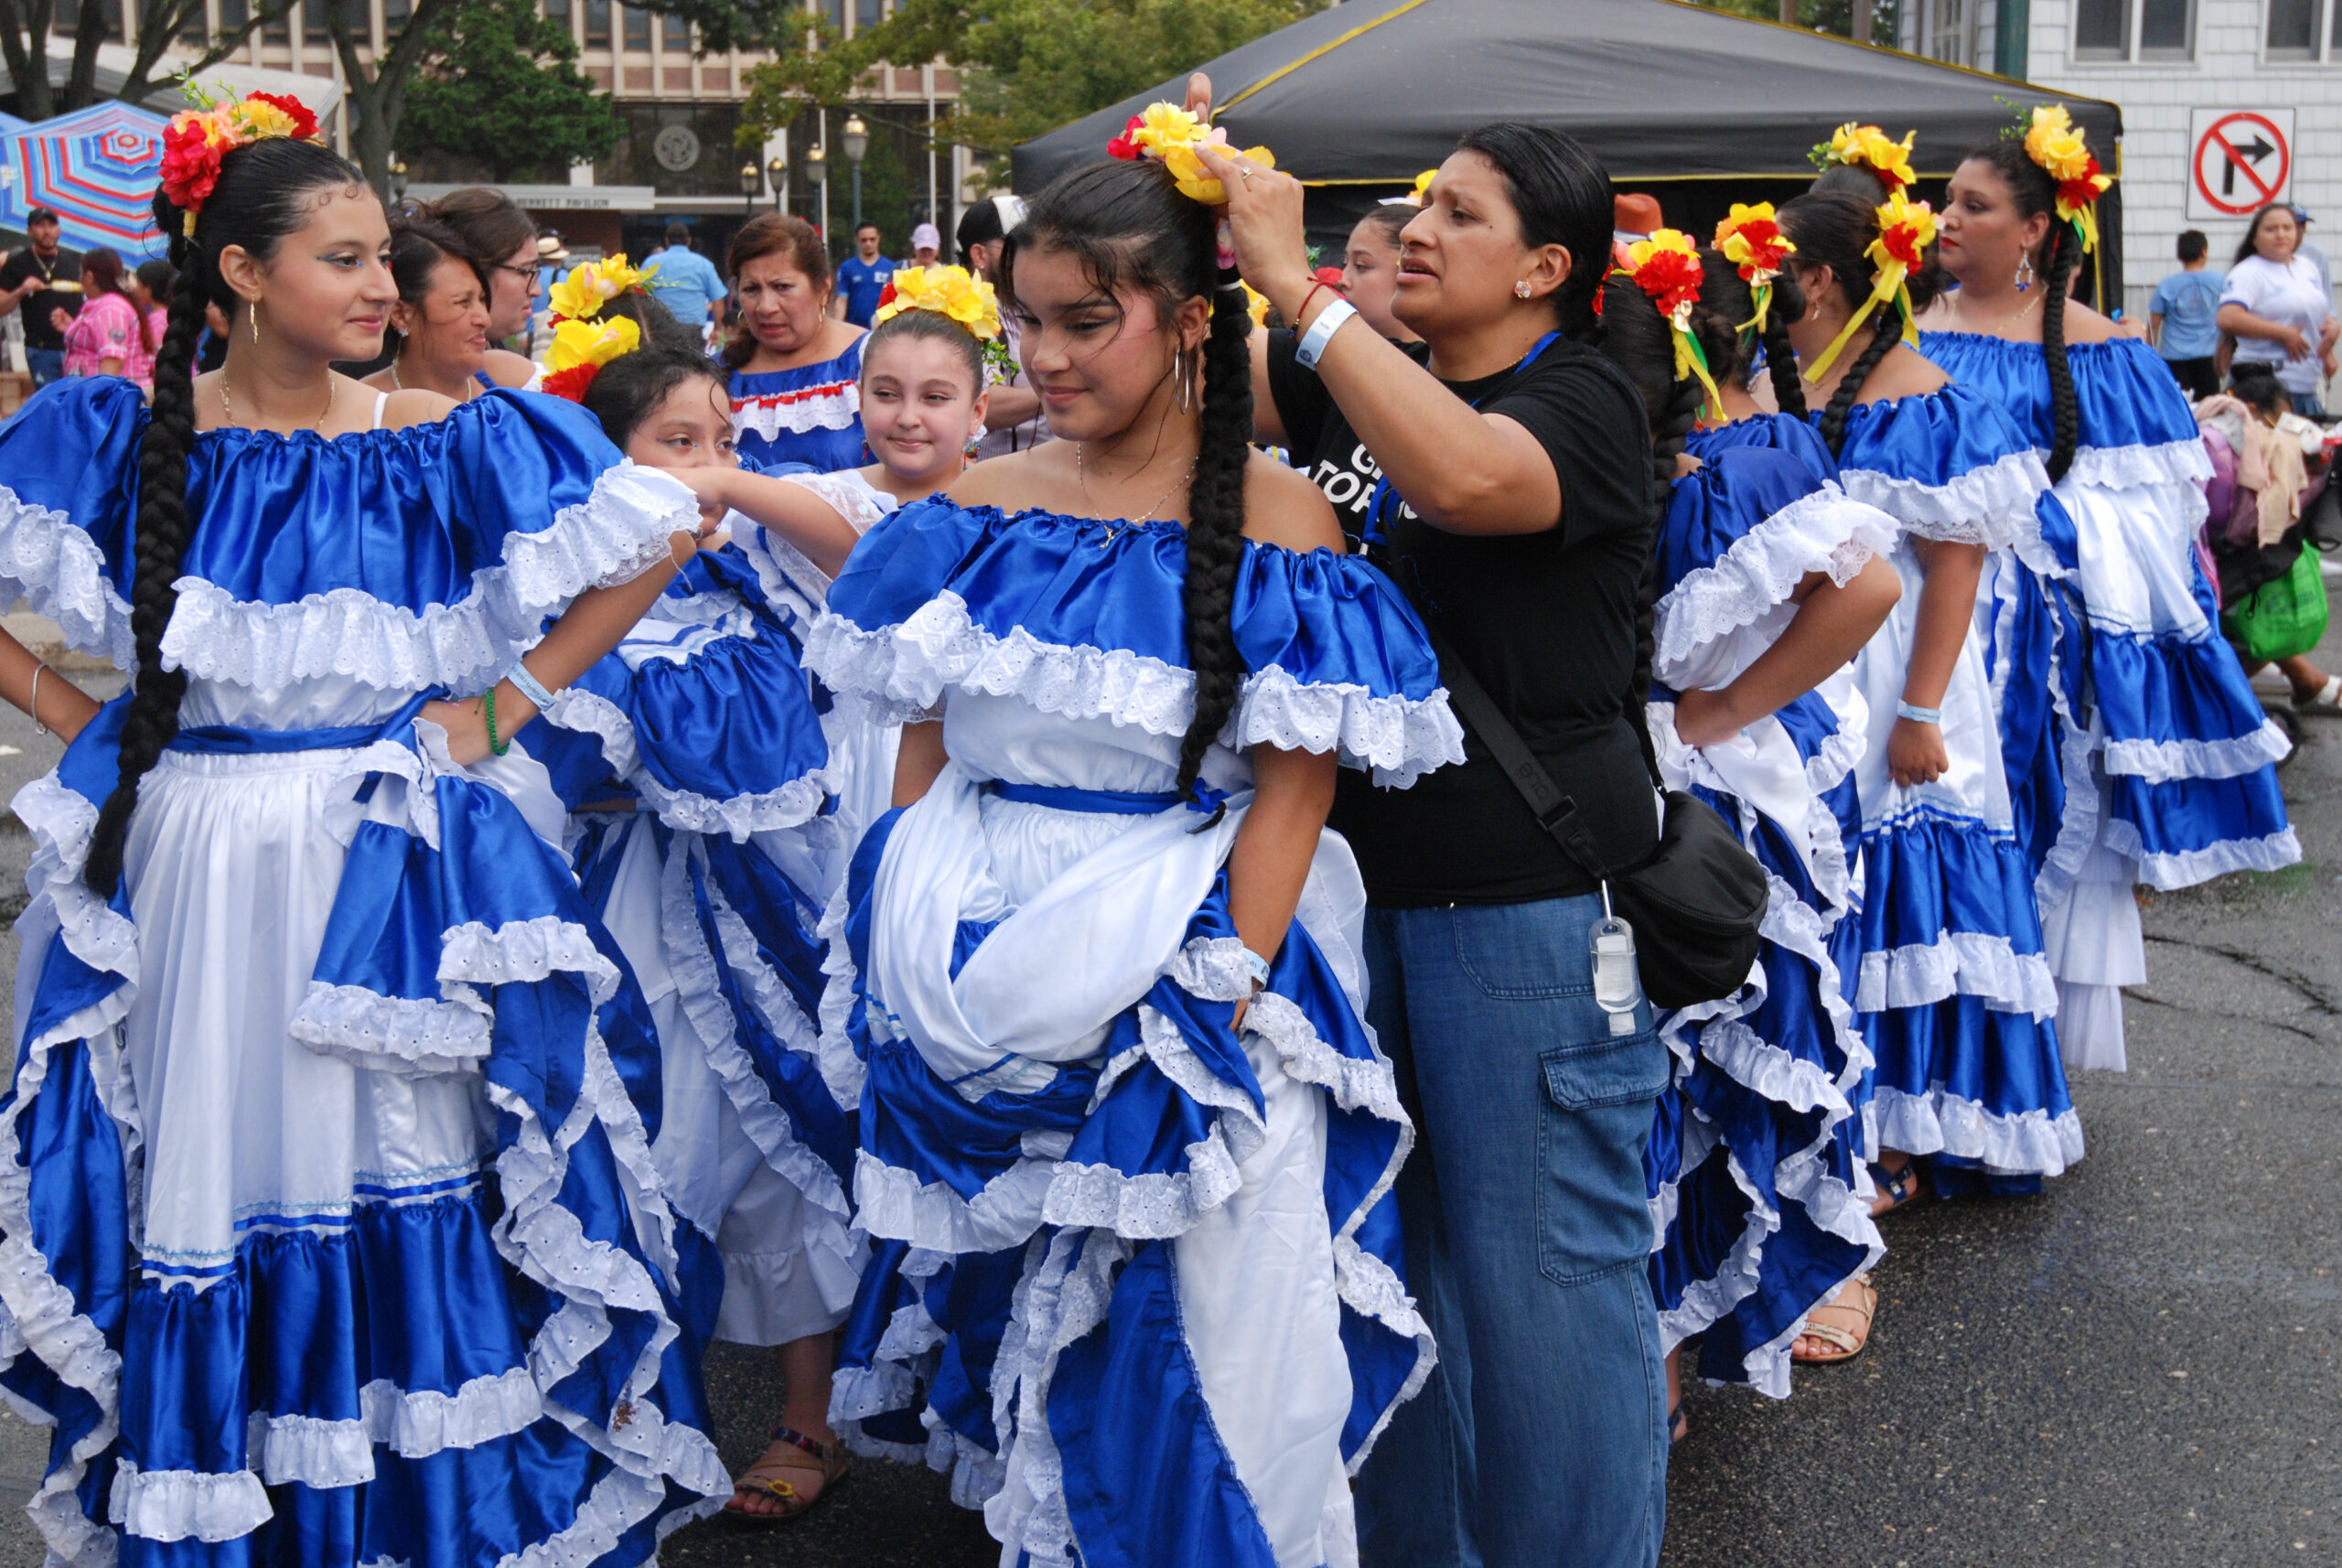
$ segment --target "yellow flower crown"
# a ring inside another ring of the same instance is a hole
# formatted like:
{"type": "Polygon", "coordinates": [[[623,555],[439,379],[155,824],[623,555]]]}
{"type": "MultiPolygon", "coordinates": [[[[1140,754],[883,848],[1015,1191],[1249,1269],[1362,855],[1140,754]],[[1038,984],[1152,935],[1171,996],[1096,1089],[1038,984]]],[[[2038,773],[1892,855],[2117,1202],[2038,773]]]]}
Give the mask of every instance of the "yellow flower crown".
{"type": "Polygon", "coordinates": [[[1740,332],[1753,328],[1760,334],[1766,330],[1774,282],[1796,247],[1781,231],[1773,203],[1762,202],[1752,206],[1735,202],[1714,231],[1713,243],[1717,252],[1735,264],[1740,277],[1751,286],[1755,308],[1752,320],[1737,325],[1740,332]]]}
{"type": "Polygon", "coordinates": [[[1889,139],[1880,127],[1850,122],[1839,127],[1827,143],[1816,144],[1810,157],[1818,169],[1833,165],[1869,168],[1877,176],[1889,197],[1896,196],[1917,178],[1910,163],[1917,131],[1909,132],[1899,143],[1889,139]]]}
{"type": "Polygon", "coordinates": [[[2025,154],[2057,182],[2056,209],[2060,220],[2076,224],[2085,255],[2095,250],[2099,239],[2095,212],[2097,199],[2113,182],[2089,150],[2083,131],[2073,124],[2063,104],[2034,106],[2022,134],[2025,154]]]}
{"type": "Polygon", "coordinates": [[[1873,290],[1826,349],[1804,372],[1807,380],[1819,382],[1858,328],[1883,302],[1897,297],[1902,307],[1902,339],[1914,348],[1918,346],[1916,313],[1907,288],[1907,274],[1921,265],[1926,248],[1936,241],[1937,220],[1928,204],[1906,202],[1898,192],[1875,209],[1880,232],[1864,252],[1875,268],[1873,290]]]}
{"type": "Polygon", "coordinates": [[[962,326],[980,340],[989,341],[1000,336],[1001,321],[996,292],[992,285],[958,265],[897,267],[882,295],[872,323],[877,326],[908,310],[925,310],[941,314],[962,326]]]}
{"type": "Polygon", "coordinates": [[[583,322],[597,318],[605,304],[624,293],[640,289],[659,270],[656,265],[642,270],[630,266],[625,253],[618,252],[597,262],[581,263],[552,286],[549,298],[555,321],[583,322]]]}

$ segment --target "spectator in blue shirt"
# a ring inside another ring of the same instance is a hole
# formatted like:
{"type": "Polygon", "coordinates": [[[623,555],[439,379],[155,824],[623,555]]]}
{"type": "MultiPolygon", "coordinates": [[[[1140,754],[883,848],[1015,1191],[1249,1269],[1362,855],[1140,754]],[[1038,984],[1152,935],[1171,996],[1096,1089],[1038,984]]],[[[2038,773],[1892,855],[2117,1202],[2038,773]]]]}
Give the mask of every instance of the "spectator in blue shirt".
{"type": "Polygon", "coordinates": [[[2199,400],[2218,393],[2220,381],[2215,361],[2218,338],[2217,316],[2226,274],[2208,268],[2208,237],[2192,229],[2179,235],[2176,251],[2183,269],[2165,277],[2156,288],[2150,306],[2150,338],[2178,381],[2192,399],[2199,400]]]}
{"type": "Polygon", "coordinates": [[[836,289],[831,308],[833,315],[865,329],[871,327],[882,295],[898,263],[881,253],[881,234],[877,223],[865,220],[854,229],[855,254],[845,259],[836,270],[836,289]]]}
{"type": "Polygon", "coordinates": [[[643,258],[638,264],[646,269],[655,265],[658,271],[643,286],[680,322],[705,333],[728,291],[714,263],[690,248],[691,231],[686,224],[671,223],[665,231],[665,246],[643,258]]]}

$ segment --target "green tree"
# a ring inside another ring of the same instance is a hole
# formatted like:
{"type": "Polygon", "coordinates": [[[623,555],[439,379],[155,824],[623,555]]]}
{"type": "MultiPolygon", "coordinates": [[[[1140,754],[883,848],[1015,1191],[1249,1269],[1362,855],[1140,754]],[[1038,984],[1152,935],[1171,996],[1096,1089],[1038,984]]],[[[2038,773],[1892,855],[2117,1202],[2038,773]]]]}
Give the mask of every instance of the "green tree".
{"type": "Polygon", "coordinates": [[[499,183],[564,169],[569,163],[605,156],[623,134],[623,124],[609,98],[575,66],[578,50],[567,25],[545,19],[534,0],[459,0],[440,24],[425,59],[407,90],[401,137],[486,164],[499,183]]]}
{"type": "Polygon", "coordinates": [[[803,50],[791,48],[748,73],[750,94],[743,110],[742,140],[750,145],[794,119],[802,102],[838,103],[856,96],[856,82],[879,63],[949,59],[961,75],[962,102],[934,127],[937,139],[995,154],[1145,89],[1321,8],[1321,0],[900,0],[887,21],[843,39],[818,13],[806,19],[803,50]]]}
{"type": "MultiPolygon", "coordinates": [[[[1851,38],[1853,32],[1854,0],[1795,0],[1795,25],[1816,31],[1851,38]]],[[[1765,21],[1788,21],[1781,0],[1694,0],[1699,5],[1728,13],[1765,21]]],[[[1868,42],[1892,47],[1899,41],[1899,0],[1875,0],[1870,6],[1871,31],[1868,42]]]]}
{"type": "MultiPolygon", "coordinates": [[[[84,0],[71,33],[74,48],[67,82],[60,91],[31,62],[46,58],[48,40],[54,29],[56,0],[0,0],[0,56],[16,87],[20,117],[35,122],[87,106],[95,100],[96,49],[106,38],[107,10],[98,0],[84,0]]],[[[183,66],[198,76],[240,48],[254,29],[289,11],[295,0],[262,0],[248,8],[245,22],[209,38],[205,34],[205,0],[124,0],[135,5],[138,38],[133,65],[114,97],[135,105],[166,91],[170,81],[154,80],[157,68],[167,63],[174,73],[183,66]],[[192,63],[166,54],[175,39],[197,48],[192,63]]],[[[156,105],[167,113],[176,111],[176,102],[156,105]]]]}

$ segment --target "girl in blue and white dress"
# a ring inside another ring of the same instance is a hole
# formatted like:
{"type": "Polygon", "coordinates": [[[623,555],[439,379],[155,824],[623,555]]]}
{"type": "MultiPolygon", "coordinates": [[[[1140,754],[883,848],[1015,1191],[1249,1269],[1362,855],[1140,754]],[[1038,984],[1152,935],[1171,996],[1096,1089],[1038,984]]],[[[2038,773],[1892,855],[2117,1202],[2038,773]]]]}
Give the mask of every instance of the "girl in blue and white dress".
{"type": "MultiPolygon", "coordinates": [[[[1748,354],[1737,327],[1756,315],[1748,285],[1712,251],[1688,321],[1721,394],[1683,445],[1695,467],[1673,484],[1659,540],[1650,731],[1669,788],[1689,789],[1725,815],[1766,867],[1772,886],[1756,973],[1735,996],[1665,1015],[1660,1028],[1678,1058],[1674,1085],[1661,1101],[1649,1153],[1657,1243],[1651,1271],[1668,1350],[1698,1335],[1702,1375],[1787,1397],[1791,1359],[1813,1313],[1882,1255],[1861,1154],[1860,1092],[1871,1061],[1851,1008],[1859,930],[1859,818],[1851,775],[1864,748],[1865,710],[1845,668],[1896,605],[1900,583],[1884,557],[1897,532],[1892,519],[1842,493],[1820,440],[1797,412],[1764,413],[1744,389],[1748,354]]],[[[1635,375],[1663,431],[1704,395],[1697,381],[1673,381],[1674,349],[1658,313],[1613,284],[1604,350],[1635,375]]],[[[1773,380],[1794,409],[1796,364],[1774,328],[1773,380]]]]}
{"type": "MultiPolygon", "coordinates": [[[[1821,407],[1814,416],[1848,493],[1895,516],[1902,532],[1890,558],[1906,589],[1896,612],[1855,663],[1856,681],[1874,718],[1869,747],[1858,770],[1866,883],[1857,1005],[1876,1061],[1870,1124],[1887,1207],[1913,1197],[1921,1179],[1907,1156],[1982,1174],[2004,1189],[2061,1173],[2084,1149],[2056,1045],[2056,1005],[2029,865],[2014,831],[1993,687],[1981,639],[1971,636],[1984,564],[1993,551],[2039,553],[2035,510],[2047,480],[2026,442],[1982,395],[1955,383],[1901,341],[1907,323],[1896,271],[1874,257],[1918,254],[1932,220],[1924,208],[1873,204],[1847,192],[1813,192],[1784,206],[1781,224],[1799,250],[1789,264],[1809,309],[1787,328],[1821,407]],[[1870,313],[1868,340],[1845,336],[1858,311],[1870,313]]],[[[1938,1171],[1939,1187],[1977,1179],[1938,1171]]]]}
{"type": "Polygon", "coordinates": [[[843,1474],[847,1456],[828,1424],[834,1331],[853,1300],[865,1253],[849,1204],[862,1068],[835,1030],[823,1055],[820,1004],[825,983],[817,924],[844,874],[844,856],[870,819],[854,805],[871,791],[856,775],[894,762],[875,728],[831,703],[801,671],[800,648],[832,578],[864,530],[907,496],[932,493],[964,469],[963,449],[984,411],[981,347],[967,327],[932,311],[912,311],[880,324],[864,362],[877,473],[769,478],[737,468],[722,374],[693,343],[672,340],[623,355],[595,375],[582,400],[619,449],[644,466],[716,472],[731,547],[703,551],[623,642],[547,708],[564,742],[532,745],[575,810],[570,835],[591,904],[640,984],[661,1047],[662,1086],[653,1154],[699,1261],[716,1339],[776,1348],[788,1398],[766,1455],[739,1477],[726,1519],[775,1524],[815,1506],[843,1474]]]}
{"type": "Polygon", "coordinates": [[[1342,547],[1329,508],[1307,480],[1252,452],[1245,296],[1216,263],[1213,219],[1152,163],[1115,162],[1075,170],[1037,197],[1006,249],[1024,361],[1060,441],[977,466],[948,498],[908,506],[871,532],[833,588],[807,660],[841,696],[907,719],[897,800],[854,856],[843,922],[844,1027],[866,1066],[856,1199],[876,1253],[842,1351],[836,1411],[868,1441],[925,1450],[1019,1563],[1355,1563],[1349,1476],[1434,1354],[1404,1283],[1391,1183],[1412,1139],[1390,1068],[1360,1022],[1362,891],[1346,845],[1321,832],[1339,761],[1401,784],[1462,754],[1423,629],[1392,585],[1342,547]]]}
{"type": "Polygon", "coordinates": [[[73,738],[61,766],[16,799],[35,837],[0,1183],[0,1338],[10,1400],[56,1423],[48,1477],[30,1507],[56,1560],[76,1563],[648,1562],[664,1532],[726,1494],[680,1322],[674,1228],[629,1084],[658,1070],[620,1017],[633,1004],[622,974],[596,949],[559,840],[561,807],[507,738],[535,714],[526,690],[568,681],[618,642],[693,543],[701,505],[686,482],[628,467],[585,415],[555,401],[498,392],[456,410],[435,393],[371,393],[328,366],[372,356],[393,297],[384,214],[357,169],[319,145],[279,138],[220,150],[217,183],[154,203],[179,273],[150,417],[130,382],[96,378],[50,389],[0,431],[0,526],[8,586],[135,674],[135,693],[101,709],[0,637],[0,693],[73,738]],[[189,379],[207,305],[235,322],[223,370],[189,379]]]}
{"type": "Polygon", "coordinates": [[[2233,870],[2275,870],[2301,857],[2272,766],[2288,749],[2218,628],[2216,595],[2196,555],[2210,467],[2187,403],[2154,351],[2066,294],[2085,250],[2056,180],[2014,139],[1973,150],[1956,171],[1941,227],[1941,265],[1961,285],[1925,316],[1924,349],[1959,381],[2008,413],[2056,482],[2054,504],[2043,507],[2044,538],[2056,556],[2040,575],[2056,593],[2060,621],[2037,640],[2055,643],[2054,719],[2035,756],[2009,760],[2042,787],[2033,849],[2066,1053],[2077,1066],[2121,1069],[2125,1064],[2120,987],[2146,980],[2143,935],[2132,887],[2181,888],[2233,870]]]}
{"type": "Polygon", "coordinates": [[[830,315],[834,274],[819,231],[797,217],[765,213],[746,223],[727,247],[726,261],[741,315],[741,327],[725,353],[736,437],[741,457],[759,468],[794,462],[823,474],[868,461],[860,413],[860,382],[865,330],[830,315]]]}

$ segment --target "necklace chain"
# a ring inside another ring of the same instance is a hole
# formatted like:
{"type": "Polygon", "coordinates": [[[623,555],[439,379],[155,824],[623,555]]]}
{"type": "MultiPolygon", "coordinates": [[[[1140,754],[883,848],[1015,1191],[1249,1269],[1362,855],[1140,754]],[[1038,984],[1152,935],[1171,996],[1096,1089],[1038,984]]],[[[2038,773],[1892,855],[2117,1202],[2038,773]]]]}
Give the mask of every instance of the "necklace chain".
{"type": "MultiPolygon", "coordinates": [[[[2022,320],[2046,296],[2037,294],[2029,298],[2015,311],[1995,325],[1992,330],[1996,333],[2022,320]]],[[[1964,305],[1960,298],[1960,291],[1954,293],[1954,308],[1965,322],[1969,317],[1964,305]]]]}
{"type": "MultiPolygon", "coordinates": [[[[1132,524],[1143,523],[1154,519],[1155,513],[1176,491],[1181,484],[1191,482],[1198,460],[1192,458],[1185,472],[1177,478],[1137,518],[1127,520],[1132,524]]],[[[1086,443],[1078,442],[1076,446],[1077,482],[1085,501],[1094,510],[1100,507],[1087,487],[1084,455],[1086,443]]],[[[1107,543],[1111,543],[1120,532],[1120,527],[1110,527],[1107,543]]]]}
{"type": "MultiPolygon", "coordinates": [[[[234,410],[229,384],[223,371],[220,382],[223,412],[230,426],[243,427],[234,410]]],[[[321,428],[330,416],[335,400],[335,379],[329,371],[328,379],[328,396],[324,411],[313,424],[312,428],[321,428]]]]}
{"type": "MultiPolygon", "coordinates": [[[[403,351],[399,354],[394,354],[388,368],[395,391],[405,391],[400,379],[398,367],[403,351]]],[[[478,394],[480,389],[477,382],[467,379],[466,395],[457,402],[469,402],[478,394]]]]}

